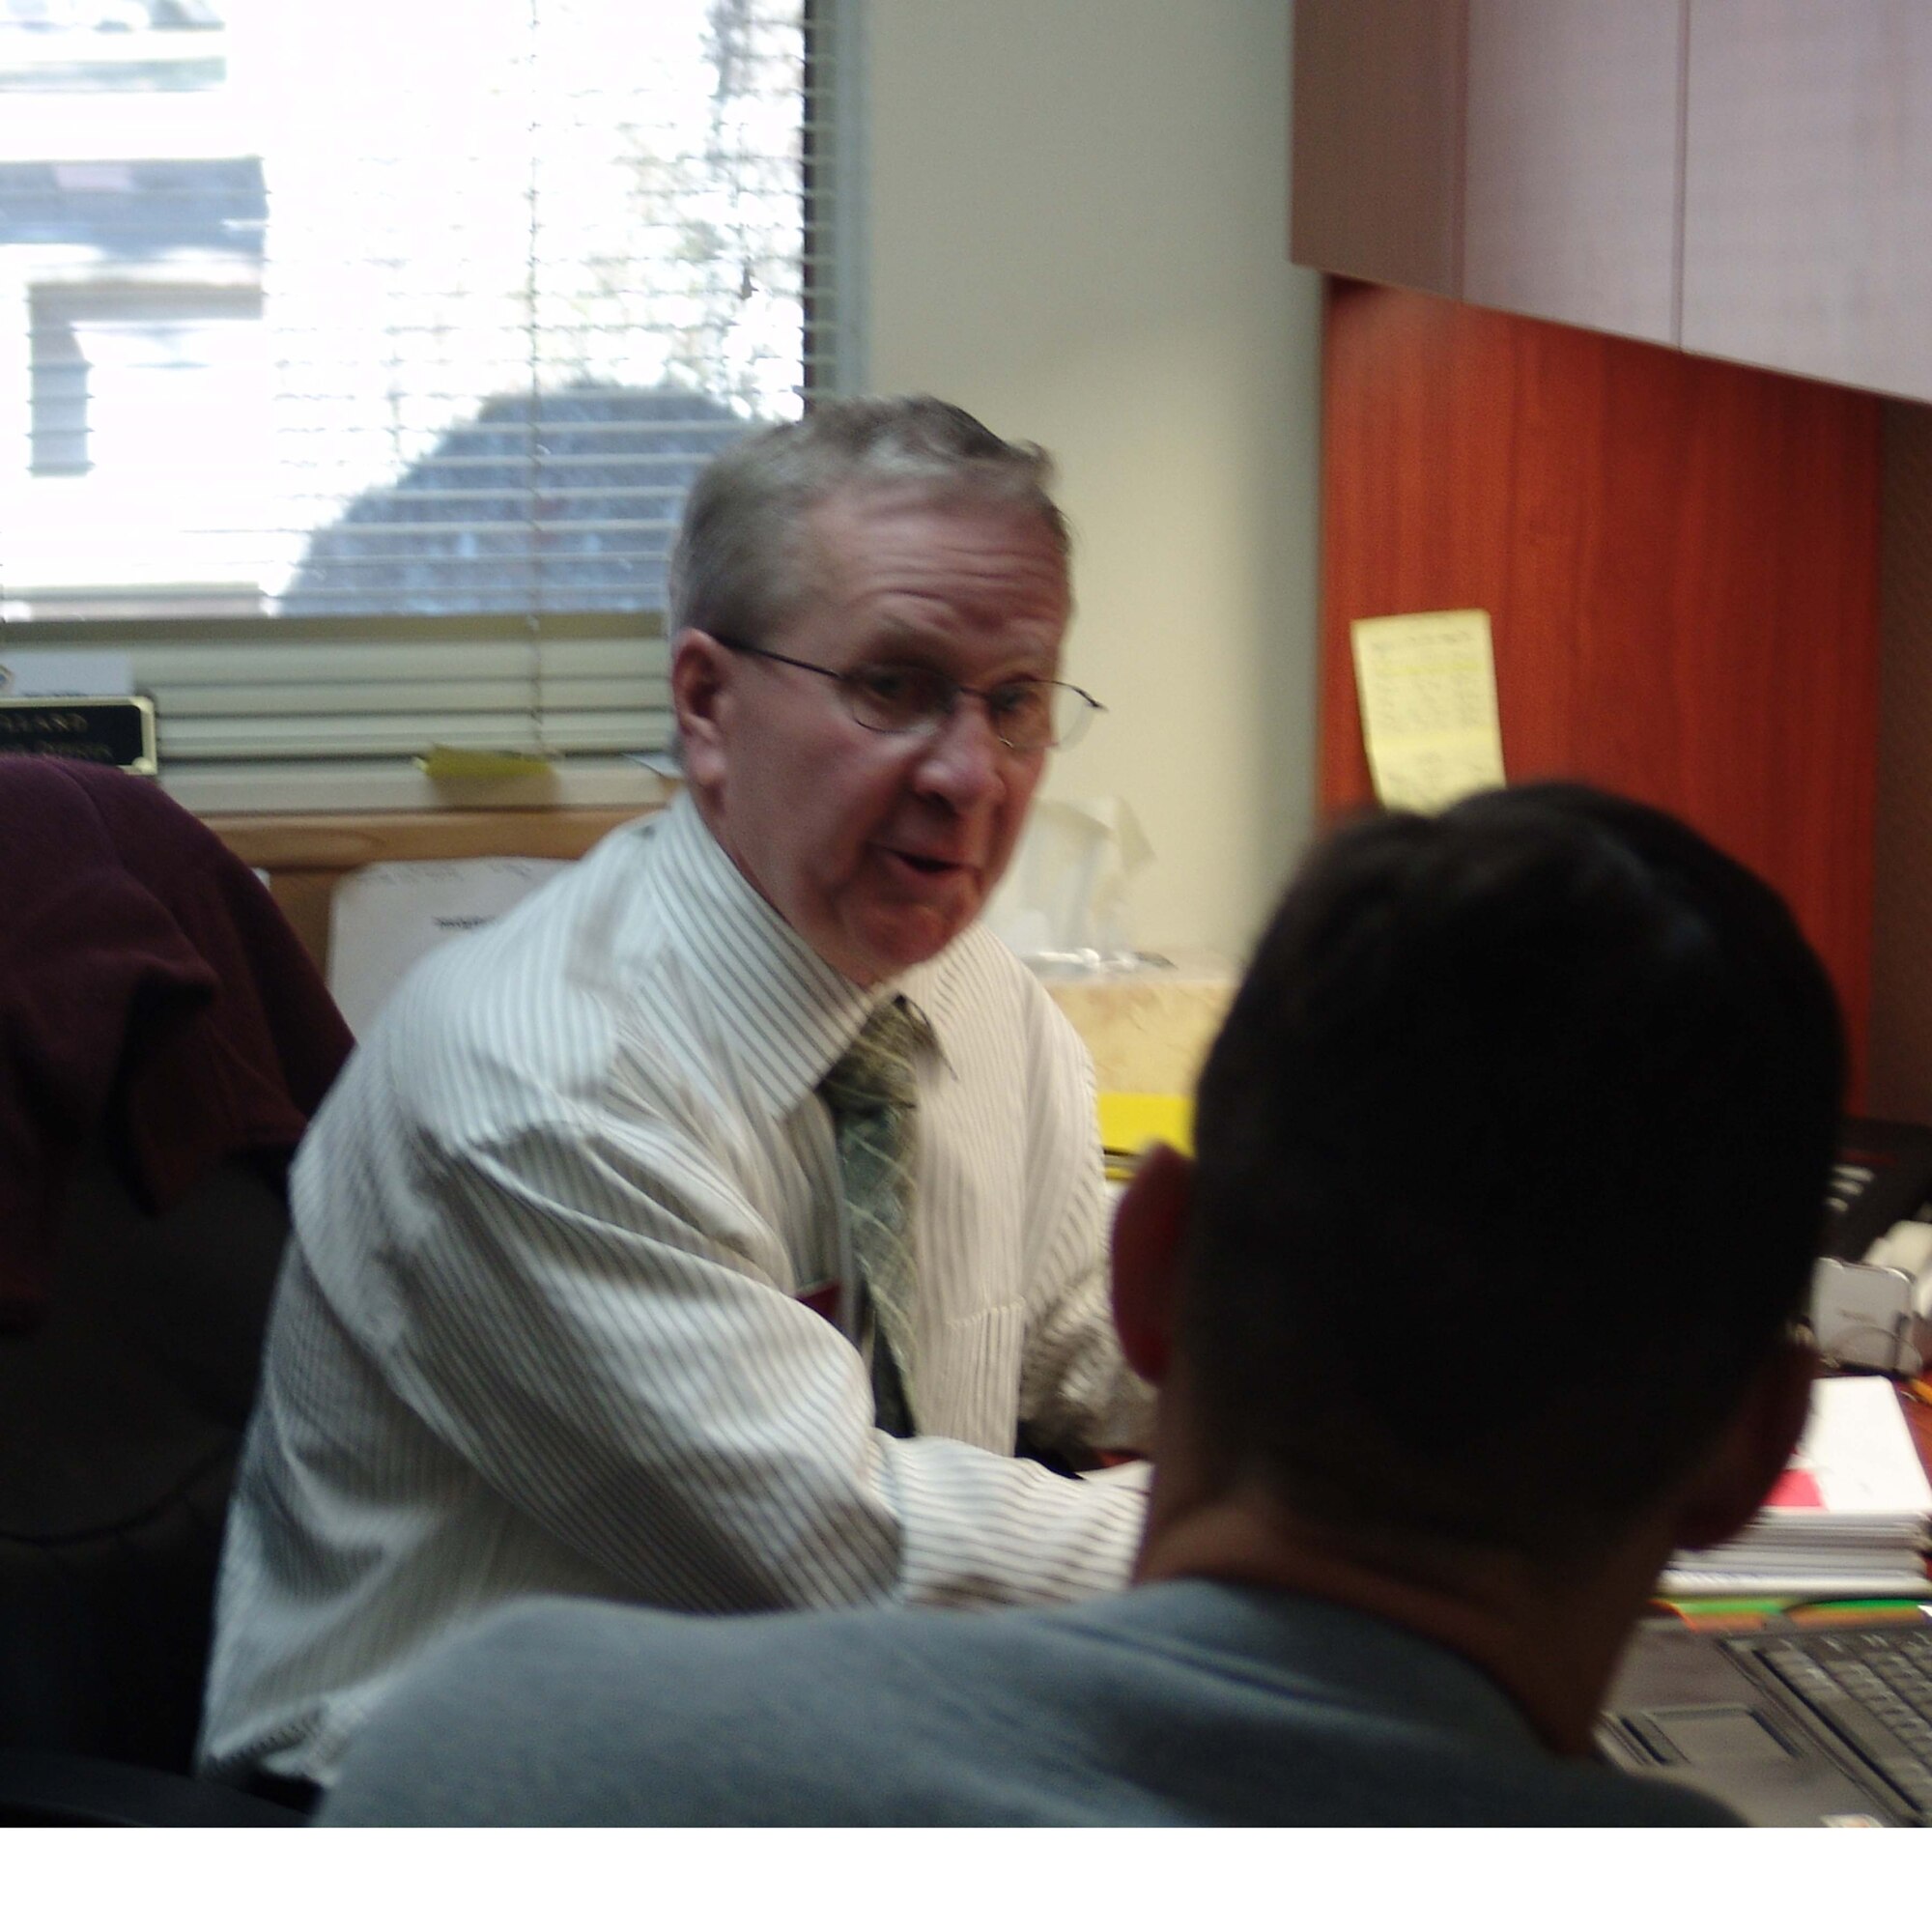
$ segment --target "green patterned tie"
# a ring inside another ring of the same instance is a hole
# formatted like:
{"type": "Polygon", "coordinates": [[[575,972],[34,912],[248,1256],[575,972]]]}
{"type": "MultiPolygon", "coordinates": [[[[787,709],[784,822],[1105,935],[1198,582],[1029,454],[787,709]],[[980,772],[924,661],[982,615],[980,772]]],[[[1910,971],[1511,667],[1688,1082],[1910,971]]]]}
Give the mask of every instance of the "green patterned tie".
{"type": "Polygon", "coordinates": [[[871,1372],[877,1425],[895,1435],[909,1436],[915,1433],[912,1308],[916,1285],[913,1223],[917,1095],[910,1054],[924,1029],[900,998],[876,1009],[851,1046],[821,1082],[818,1090],[832,1112],[861,1299],[872,1325],[871,1372]]]}

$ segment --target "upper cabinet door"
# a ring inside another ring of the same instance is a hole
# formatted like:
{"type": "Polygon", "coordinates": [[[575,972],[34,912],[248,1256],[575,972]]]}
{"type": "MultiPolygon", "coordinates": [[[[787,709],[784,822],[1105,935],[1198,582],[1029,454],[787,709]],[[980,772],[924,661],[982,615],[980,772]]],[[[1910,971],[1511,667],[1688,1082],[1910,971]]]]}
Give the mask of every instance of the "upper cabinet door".
{"type": "Polygon", "coordinates": [[[1904,396],[1932,397],[1932,8],[1925,0],[1692,0],[1689,58],[1682,347],[1904,396]]]}
{"type": "Polygon", "coordinates": [[[1663,343],[1674,342],[1686,0],[1468,0],[1466,125],[1462,298],[1473,303],[1663,343]]]}
{"type": "Polygon", "coordinates": [[[1459,294],[1464,0],[1297,0],[1293,27],[1291,257],[1329,272],[1452,296],[1459,294]]]}

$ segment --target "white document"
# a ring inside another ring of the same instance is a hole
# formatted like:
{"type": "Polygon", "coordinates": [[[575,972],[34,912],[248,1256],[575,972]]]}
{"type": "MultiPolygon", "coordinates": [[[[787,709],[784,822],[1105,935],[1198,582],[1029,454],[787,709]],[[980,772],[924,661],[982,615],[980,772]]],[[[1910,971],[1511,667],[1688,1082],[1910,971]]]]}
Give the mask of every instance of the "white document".
{"type": "Polygon", "coordinates": [[[1719,1597],[1723,1598],[1796,1597],[1841,1599],[1909,1599],[1918,1595],[1927,1587],[1924,1567],[1904,1561],[1890,1571],[1868,1568],[1841,1573],[1824,1570],[1813,1563],[1787,1569],[1700,1569],[1682,1567],[1675,1561],[1659,1577],[1658,1591],[1666,1598],[1719,1597]]]}
{"type": "Polygon", "coordinates": [[[352,1031],[360,1037],[411,967],[439,945],[497,919],[572,862],[556,859],[490,857],[452,861],[392,862],[366,867],[346,876],[337,886],[331,904],[328,985],[352,1031]]]}
{"type": "Polygon", "coordinates": [[[1917,1595],[1927,1586],[1923,1553],[1932,1509],[1932,1492],[1891,1382],[1881,1377],[1825,1378],[1814,1383],[1809,1420],[1798,1449],[1764,1509],[1735,1539],[1711,1550],[1677,1553],[1660,1584],[1666,1595],[1917,1595]]]}
{"type": "Polygon", "coordinates": [[[1815,1490],[1816,1498],[1781,1503],[1777,1491],[1760,1520],[1804,1522],[1821,1510],[1833,1517],[1860,1514],[1922,1520],[1932,1512],[1932,1490],[1899,1406],[1899,1396],[1892,1382],[1881,1376],[1823,1378],[1814,1384],[1809,1419],[1785,1479],[1815,1490]]]}

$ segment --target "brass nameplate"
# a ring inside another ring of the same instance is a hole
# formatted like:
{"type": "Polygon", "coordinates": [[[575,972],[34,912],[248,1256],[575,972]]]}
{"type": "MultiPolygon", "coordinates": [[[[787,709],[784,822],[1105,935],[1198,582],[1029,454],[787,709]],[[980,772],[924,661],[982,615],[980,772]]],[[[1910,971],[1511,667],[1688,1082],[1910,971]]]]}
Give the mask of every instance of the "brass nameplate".
{"type": "Polygon", "coordinates": [[[135,696],[56,698],[0,698],[0,753],[65,756],[83,761],[110,764],[139,776],[157,775],[155,709],[151,698],[135,696]]]}

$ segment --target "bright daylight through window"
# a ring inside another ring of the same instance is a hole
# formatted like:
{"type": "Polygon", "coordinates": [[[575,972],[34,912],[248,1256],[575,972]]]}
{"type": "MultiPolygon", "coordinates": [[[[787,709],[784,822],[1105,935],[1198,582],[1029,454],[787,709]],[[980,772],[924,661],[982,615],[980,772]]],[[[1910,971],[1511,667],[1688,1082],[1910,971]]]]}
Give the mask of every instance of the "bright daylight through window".
{"type": "Polygon", "coordinates": [[[0,0],[0,660],[47,649],[119,652],[158,706],[163,779],[211,804],[246,802],[234,786],[306,774],[304,804],[374,802],[368,784],[435,745],[605,761],[664,744],[663,562],[691,476],[712,451],[838,385],[842,320],[831,234],[841,197],[831,101],[843,52],[834,0],[0,0]]]}

